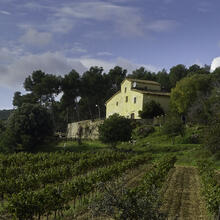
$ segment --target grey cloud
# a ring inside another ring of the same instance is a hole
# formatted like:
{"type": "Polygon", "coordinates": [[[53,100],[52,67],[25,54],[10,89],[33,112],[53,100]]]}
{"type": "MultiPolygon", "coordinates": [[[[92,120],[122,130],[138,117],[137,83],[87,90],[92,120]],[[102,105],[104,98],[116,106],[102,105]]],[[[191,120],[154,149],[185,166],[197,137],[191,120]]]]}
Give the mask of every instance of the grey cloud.
{"type": "Polygon", "coordinates": [[[120,6],[109,2],[95,1],[91,2],[87,1],[83,1],[85,2],[73,3],[65,5],[59,9],[57,11],[55,15],[59,23],[59,19],[65,19],[69,20],[70,19],[74,22],[78,23],[83,19],[101,21],[107,21],[112,22],[115,28],[114,29],[115,32],[126,35],[130,34],[137,35],[143,35],[143,26],[142,19],[140,15],[139,10],[136,8],[125,6],[120,6]]]}
{"type": "Polygon", "coordinates": [[[20,84],[22,84],[25,78],[29,75],[35,70],[41,69],[41,70],[46,72],[47,73],[56,74],[60,75],[67,74],[71,69],[75,69],[80,73],[84,72],[86,70],[86,66],[85,68],[80,61],[74,60],[70,60],[65,57],[61,54],[57,53],[52,53],[48,52],[50,53],[46,53],[38,55],[27,55],[22,57],[16,61],[15,61],[9,65],[0,65],[0,84],[4,85],[5,84],[9,85],[10,86],[14,86],[20,84]]]}
{"type": "Polygon", "coordinates": [[[0,13],[6,15],[11,15],[11,13],[7,11],[3,10],[0,10],[0,13]]]}
{"type": "Polygon", "coordinates": [[[39,32],[33,28],[28,28],[25,33],[20,39],[21,42],[25,44],[36,46],[40,46],[41,47],[47,45],[51,42],[52,38],[52,34],[48,32],[39,32]]]}
{"type": "Polygon", "coordinates": [[[100,56],[112,56],[112,53],[104,51],[102,52],[98,52],[97,55],[100,56]]]}

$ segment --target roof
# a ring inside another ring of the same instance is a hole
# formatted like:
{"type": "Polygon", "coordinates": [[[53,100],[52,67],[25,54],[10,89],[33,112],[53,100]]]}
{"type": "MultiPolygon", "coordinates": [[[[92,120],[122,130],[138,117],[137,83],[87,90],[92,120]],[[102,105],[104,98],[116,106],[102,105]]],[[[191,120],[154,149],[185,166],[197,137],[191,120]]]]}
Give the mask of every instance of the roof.
{"type": "Polygon", "coordinates": [[[141,90],[136,89],[132,89],[132,91],[134,91],[144,94],[154,95],[163,96],[170,96],[170,93],[164,92],[151,91],[141,90]]]}
{"type": "Polygon", "coordinates": [[[125,79],[122,83],[126,80],[130,81],[131,82],[137,82],[146,84],[159,85],[160,87],[160,83],[154,81],[146,80],[135,79],[129,78],[125,78],[125,79]]]}

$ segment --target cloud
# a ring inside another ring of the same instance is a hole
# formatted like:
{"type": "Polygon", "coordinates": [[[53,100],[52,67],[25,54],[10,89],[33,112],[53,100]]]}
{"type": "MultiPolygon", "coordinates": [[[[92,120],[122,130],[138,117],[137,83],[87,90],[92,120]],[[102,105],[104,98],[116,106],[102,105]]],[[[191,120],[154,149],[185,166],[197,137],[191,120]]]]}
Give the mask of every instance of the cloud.
{"type": "Polygon", "coordinates": [[[65,19],[69,21],[75,22],[78,24],[83,21],[110,22],[110,25],[113,25],[114,29],[113,31],[125,35],[131,34],[136,36],[143,34],[143,26],[142,19],[140,15],[139,10],[135,8],[127,6],[121,6],[114,4],[110,2],[95,1],[91,2],[87,1],[80,2],[62,5],[64,6],[58,9],[55,15],[59,24],[59,20],[65,19]]]}
{"type": "Polygon", "coordinates": [[[213,59],[211,65],[210,72],[213,72],[216,68],[220,67],[220,57],[217,57],[213,59]]]}
{"type": "Polygon", "coordinates": [[[132,73],[132,71],[142,66],[146,68],[147,70],[152,71],[156,71],[159,69],[151,65],[145,64],[138,64],[127,59],[120,57],[108,61],[101,59],[97,59],[90,57],[83,57],[78,60],[83,64],[83,65],[89,69],[92,66],[99,66],[104,68],[105,72],[107,72],[111,69],[115,67],[115,66],[119,66],[127,70],[128,73],[132,73]]]}
{"type": "Polygon", "coordinates": [[[104,52],[99,52],[98,51],[97,56],[112,56],[112,53],[103,51],[104,52]]]}
{"type": "Polygon", "coordinates": [[[28,28],[26,31],[26,32],[20,39],[21,42],[25,44],[36,46],[40,46],[41,47],[47,45],[51,42],[52,38],[52,34],[48,32],[39,32],[33,28],[28,28]]]}
{"type": "Polygon", "coordinates": [[[6,15],[11,15],[11,13],[7,11],[1,10],[0,9],[0,13],[6,15]]]}
{"type": "Polygon", "coordinates": [[[210,2],[204,1],[200,1],[202,2],[199,2],[198,8],[197,8],[199,12],[204,13],[206,13],[210,11],[211,10],[211,6],[210,2]]]}
{"type": "Polygon", "coordinates": [[[41,70],[47,73],[59,75],[63,75],[69,73],[73,69],[74,69],[81,74],[87,70],[92,66],[96,66],[103,67],[106,73],[117,65],[123,68],[128,70],[128,73],[130,73],[134,70],[142,66],[149,70],[155,71],[156,68],[150,65],[144,64],[138,64],[126,59],[120,57],[110,60],[98,59],[91,57],[87,56],[83,56],[79,58],[68,57],[62,53],[58,52],[50,52],[39,54],[27,54],[21,55],[18,49],[10,53],[8,48],[4,48],[0,50],[0,57],[5,53],[6,55],[4,59],[8,62],[0,63],[0,86],[6,86],[15,88],[22,85],[26,77],[36,70],[41,70]],[[10,58],[14,57],[14,59],[10,58]]]}
{"type": "Polygon", "coordinates": [[[48,29],[52,32],[64,33],[64,34],[69,32],[75,27],[76,23],[76,22],[69,18],[62,17],[58,18],[56,18],[52,17],[49,22],[48,29]]]}
{"type": "Polygon", "coordinates": [[[176,21],[172,20],[156,20],[152,22],[147,25],[146,24],[146,29],[156,32],[162,32],[171,30],[177,26],[179,24],[176,21]]]}
{"type": "Polygon", "coordinates": [[[6,84],[10,86],[14,86],[23,83],[24,79],[34,71],[40,69],[45,72],[48,73],[60,75],[66,74],[72,70],[70,69],[75,69],[80,73],[86,71],[86,67],[84,67],[80,61],[71,59],[67,59],[66,57],[59,53],[54,53],[48,52],[43,54],[35,55],[31,54],[20,57],[20,59],[16,60],[10,64],[6,65],[0,65],[0,84],[2,85],[6,84]]]}

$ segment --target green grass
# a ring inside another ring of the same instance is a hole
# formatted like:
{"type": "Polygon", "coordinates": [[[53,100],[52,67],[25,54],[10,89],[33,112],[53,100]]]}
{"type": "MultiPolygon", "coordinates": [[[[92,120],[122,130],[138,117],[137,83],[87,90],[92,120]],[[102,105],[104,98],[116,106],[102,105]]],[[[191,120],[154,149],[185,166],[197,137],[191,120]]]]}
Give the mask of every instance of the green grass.
{"type": "Polygon", "coordinates": [[[195,166],[197,160],[202,159],[206,159],[210,160],[214,162],[217,169],[220,169],[220,161],[213,156],[208,150],[204,149],[202,143],[195,143],[195,140],[190,137],[197,134],[201,136],[201,127],[187,127],[184,137],[178,136],[175,139],[175,143],[173,144],[171,139],[162,133],[160,128],[156,126],[156,131],[148,136],[148,137],[137,140],[135,144],[126,143],[122,143],[117,147],[120,148],[127,149],[131,149],[139,153],[147,152],[152,153],[154,158],[158,158],[162,156],[171,155],[177,155],[177,164],[187,166],[195,166]]]}
{"type": "MultiPolygon", "coordinates": [[[[117,147],[118,149],[127,150],[132,150],[140,154],[145,152],[152,153],[154,158],[156,159],[162,156],[170,155],[176,155],[178,160],[177,161],[177,165],[191,166],[195,166],[197,160],[202,159],[206,159],[210,160],[214,162],[217,169],[220,169],[220,161],[211,154],[208,150],[204,149],[202,143],[193,143],[192,135],[197,134],[201,136],[201,127],[196,126],[192,127],[187,127],[184,137],[178,136],[175,138],[175,142],[173,145],[171,138],[163,134],[162,133],[160,128],[156,126],[155,132],[149,135],[148,137],[136,140],[136,143],[129,143],[127,142],[118,144],[117,147]]],[[[102,150],[111,149],[108,145],[104,144],[99,141],[89,141],[83,140],[80,146],[77,141],[68,141],[64,140],[59,142],[48,141],[45,145],[40,147],[36,149],[36,152],[49,152],[60,151],[64,150],[74,152],[82,152],[89,151],[94,152],[102,150]]]]}
{"type": "Polygon", "coordinates": [[[63,141],[59,142],[57,146],[56,145],[56,149],[61,150],[65,150],[73,152],[81,152],[90,151],[92,152],[101,150],[105,150],[109,148],[108,146],[104,144],[99,141],[96,140],[92,141],[86,141],[84,140],[80,146],[77,141],[63,141]]]}

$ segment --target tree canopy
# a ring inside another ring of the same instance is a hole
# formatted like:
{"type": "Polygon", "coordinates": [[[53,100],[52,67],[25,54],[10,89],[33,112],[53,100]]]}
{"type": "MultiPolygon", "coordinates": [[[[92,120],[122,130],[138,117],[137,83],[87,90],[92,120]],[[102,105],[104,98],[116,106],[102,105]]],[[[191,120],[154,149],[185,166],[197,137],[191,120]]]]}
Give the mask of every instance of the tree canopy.
{"type": "Polygon", "coordinates": [[[8,147],[10,151],[23,150],[30,151],[39,144],[43,143],[46,137],[53,135],[53,124],[50,113],[48,111],[45,107],[35,104],[24,104],[14,111],[8,120],[7,126],[2,139],[3,145],[8,147]]]}
{"type": "Polygon", "coordinates": [[[163,109],[159,103],[154,101],[155,100],[151,100],[151,101],[144,103],[143,108],[143,110],[141,111],[139,111],[139,116],[143,119],[151,119],[157,116],[163,115],[164,114],[164,110],[163,109]]]}

